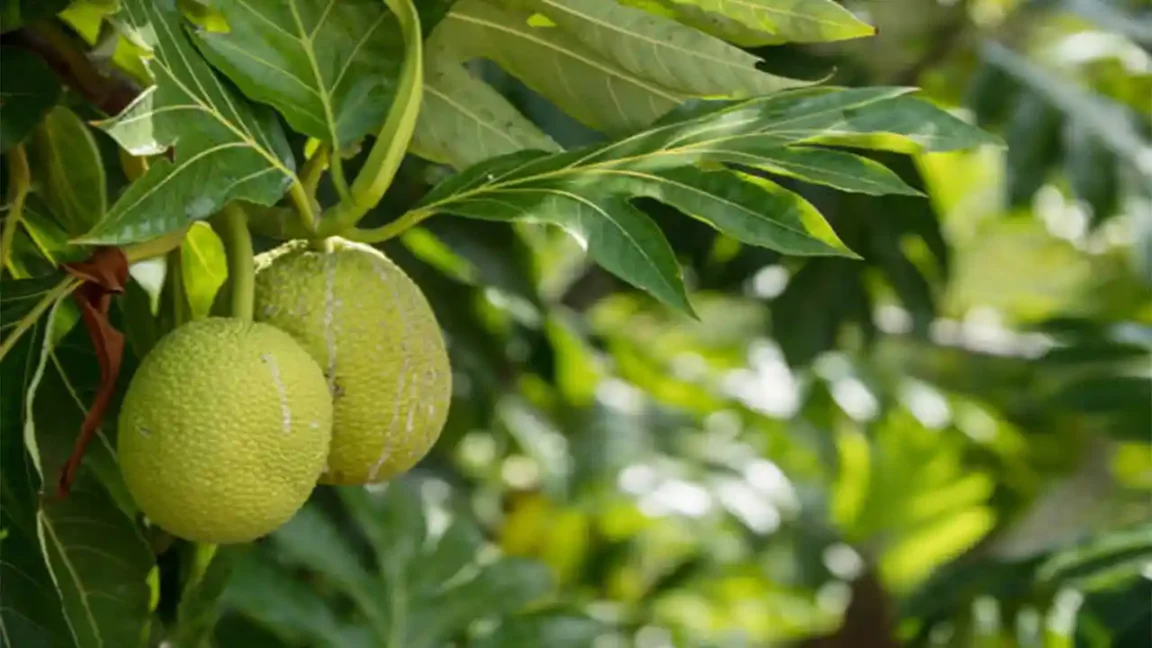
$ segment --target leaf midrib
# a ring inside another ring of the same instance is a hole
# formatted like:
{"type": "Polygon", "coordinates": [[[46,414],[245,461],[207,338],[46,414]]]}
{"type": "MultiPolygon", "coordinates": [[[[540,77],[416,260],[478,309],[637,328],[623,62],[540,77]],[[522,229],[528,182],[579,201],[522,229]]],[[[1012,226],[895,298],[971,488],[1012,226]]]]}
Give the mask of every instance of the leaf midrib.
{"type": "Polygon", "coordinates": [[[316,82],[316,93],[321,102],[328,128],[330,140],[336,145],[340,144],[336,130],[336,121],[332,111],[331,98],[324,82],[315,53],[313,37],[321,28],[335,1],[330,0],[312,32],[306,31],[297,6],[297,0],[289,0],[288,4],[300,34],[299,38],[303,46],[302,48],[308,61],[316,82]]]}
{"type": "Polygon", "coordinates": [[[42,526],[51,538],[52,543],[74,584],[81,601],[88,623],[91,627],[94,635],[100,646],[104,646],[105,642],[88,600],[88,593],[64,547],[60,541],[51,522],[48,517],[43,511],[38,511],[37,516],[42,526]]]}

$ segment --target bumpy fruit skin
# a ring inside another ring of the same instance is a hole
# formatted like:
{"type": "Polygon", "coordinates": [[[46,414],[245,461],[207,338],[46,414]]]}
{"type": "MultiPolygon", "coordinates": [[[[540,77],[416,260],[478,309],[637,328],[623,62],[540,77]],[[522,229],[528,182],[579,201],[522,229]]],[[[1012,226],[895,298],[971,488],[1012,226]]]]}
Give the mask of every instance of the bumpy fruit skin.
{"type": "Polygon", "coordinates": [[[445,422],[451,395],[451,372],[443,338],[433,312],[418,286],[395,264],[375,248],[336,237],[324,241],[324,249],[317,249],[300,240],[291,242],[257,257],[255,318],[291,333],[312,355],[327,375],[334,402],[333,440],[327,468],[319,480],[323,483],[345,485],[381,482],[407,471],[426,455],[439,436],[445,422]]]}
{"type": "Polygon", "coordinates": [[[174,535],[188,540],[221,544],[251,541],[272,531],[290,519],[307,500],[324,466],[331,438],[332,406],[324,376],[312,357],[287,334],[269,325],[226,318],[208,318],[183,325],[162,338],[144,359],[132,379],[124,399],[118,425],[118,457],[126,484],[138,506],[153,522],[174,535]]]}

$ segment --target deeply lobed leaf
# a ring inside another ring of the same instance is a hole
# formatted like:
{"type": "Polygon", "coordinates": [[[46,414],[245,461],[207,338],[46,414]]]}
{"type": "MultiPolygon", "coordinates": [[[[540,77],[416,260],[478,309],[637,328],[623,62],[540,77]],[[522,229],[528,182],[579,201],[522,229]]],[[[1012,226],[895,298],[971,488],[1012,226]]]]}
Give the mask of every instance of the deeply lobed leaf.
{"type": "Polygon", "coordinates": [[[220,80],[191,43],[176,8],[144,0],[124,0],[121,17],[142,43],[151,47],[153,56],[148,65],[157,83],[138,97],[124,112],[100,125],[133,155],[155,155],[174,148],[173,160],[155,159],[145,175],[131,185],[112,206],[103,221],[81,238],[89,244],[121,244],[146,240],[172,232],[193,221],[203,219],[219,211],[228,200],[241,199],[267,206],[278,201],[295,178],[293,157],[284,134],[272,111],[253,105],[220,80]]]}
{"type": "Polygon", "coordinates": [[[752,167],[864,193],[916,194],[886,168],[852,154],[794,145],[832,142],[868,148],[907,150],[947,150],[994,142],[993,138],[925,102],[906,96],[908,89],[883,87],[858,89],[814,88],[787,91],[743,101],[706,102],[682,107],[660,120],[654,128],[607,144],[558,153],[518,152],[475,165],[439,184],[416,206],[416,210],[492,220],[518,220],[556,224],[583,242],[592,258],[611,272],[669,304],[690,312],[676,261],[666,240],[651,219],[628,202],[631,197],[649,196],[684,211],[743,242],[790,254],[853,256],[811,205],[799,196],[767,180],[723,169],[723,164],[752,167]]]}

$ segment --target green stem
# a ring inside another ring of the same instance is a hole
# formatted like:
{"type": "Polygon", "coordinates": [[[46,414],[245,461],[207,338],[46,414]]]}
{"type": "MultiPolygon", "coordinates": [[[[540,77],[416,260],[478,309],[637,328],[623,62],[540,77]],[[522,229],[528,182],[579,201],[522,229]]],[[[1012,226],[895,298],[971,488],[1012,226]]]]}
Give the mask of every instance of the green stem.
{"type": "Polygon", "coordinates": [[[166,254],[167,270],[165,280],[167,284],[166,288],[171,296],[173,327],[177,328],[192,320],[192,314],[185,287],[182,259],[183,251],[181,247],[175,247],[166,254]]]}
{"type": "Polygon", "coordinates": [[[2,360],[13,347],[18,340],[33,326],[44,312],[56,302],[76,290],[82,283],[79,279],[71,275],[66,275],[53,289],[44,295],[31,311],[18,321],[9,335],[0,342],[0,360],[2,360]]]}
{"type": "Polygon", "coordinates": [[[399,235],[434,215],[433,211],[422,210],[408,211],[398,219],[376,228],[368,229],[359,229],[355,228],[345,231],[344,236],[351,240],[366,243],[381,243],[399,235]]]}
{"type": "Polygon", "coordinates": [[[329,167],[331,171],[332,180],[338,195],[342,201],[350,199],[350,189],[345,176],[342,158],[339,151],[333,151],[329,161],[329,167]]]}
{"type": "Polygon", "coordinates": [[[236,204],[227,204],[223,210],[222,239],[226,249],[231,289],[231,317],[249,321],[253,320],[254,308],[254,256],[251,236],[247,226],[247,214],[236,204]]]}
{"type": "Polygon", "coordinates": [[[304,186],[298,178],[294,178],[289,190],[289,195],[306,231],[313,233],[317,231],[319,225],[313,200],[305,190],[304,186]]]}
{"type": "Polygon", "coordinates": [[[29,166],[23,145],[17,145],[9,153],[9,185],[12,196],[9,213],[4,225],[2,235],[0,239],[0,267],[8,267],[15,236],[22,218],[22,213],[31,180],[29,166]]]}
{"type": "Polygon", "coordinates": [[[310,157],[306,160],[300,173],[301,182],[306,192],[309,196],[315,196],[317,191],[318,186],[323,173],[329,167],[330,151],[330,146],[325,143],[321,143],[310,157]]]}
{"type": "Polygon", "coordinates": [[[405,56],[394,101],[364,165],[351,187],[349,195],[343,198],[321,225],[319,234],[326,235],[339,234],[351,228],[382,199],[391,183],[409,145],[416,123],[423,94],[422,37],[419,16],[412,0],[384,0],[398,20],[405,43],[405,56]]]}

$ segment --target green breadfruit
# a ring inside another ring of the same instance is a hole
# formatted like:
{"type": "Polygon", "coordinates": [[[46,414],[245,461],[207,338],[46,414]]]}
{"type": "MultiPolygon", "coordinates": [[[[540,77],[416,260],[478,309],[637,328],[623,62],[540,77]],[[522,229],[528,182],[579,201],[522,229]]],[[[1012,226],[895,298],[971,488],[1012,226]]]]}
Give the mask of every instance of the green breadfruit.
{"type": "Polygon", "coordinates": [[[327,468],[319,481],[331,484],[357,484],[381,482],[408,470],[429,452],[444,426],[451,396],[451,372],[444,342],[434,314],[418,286],[384,254],[369,246],[333,237],[319,250],[302,241],[291,242],[257,257],[255,318],[289,332],[309,351],[326,374],[334,403],[333,439],[327,468]]]}
{"type": "Polygon", "coordinates": [[[209,318],[182,325],[160,340],[145,358],[129,384],[119,419],[118,456],[126,484],[139,507],[153,522],[174,535],[193,541],[216,543],[245,542],[267,534],[291,518],[309,497],[324,466],[331,438],[332,408],[325,379],[318,365],[292,337],[269,325],[226,318],[209,318]]]}

